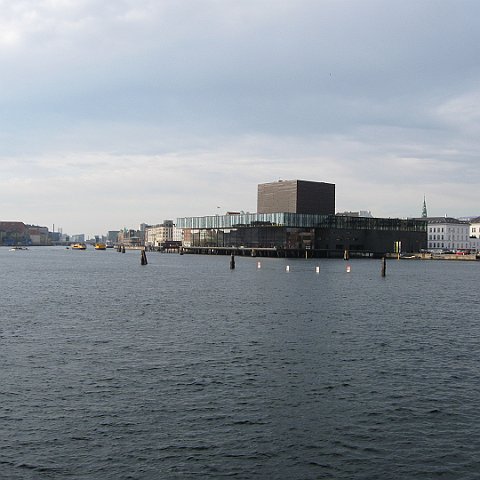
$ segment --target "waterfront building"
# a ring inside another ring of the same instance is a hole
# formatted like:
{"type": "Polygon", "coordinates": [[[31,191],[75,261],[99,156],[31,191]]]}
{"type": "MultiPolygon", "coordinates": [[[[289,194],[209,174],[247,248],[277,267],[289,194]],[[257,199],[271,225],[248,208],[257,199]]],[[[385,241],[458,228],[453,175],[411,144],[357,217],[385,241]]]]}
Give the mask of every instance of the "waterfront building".
{"type": "Polygon", "coordinates": [[[469,250],[471,246],[470,243],[470,223],[467,221],[445,216],[446,217],[427,217],[428,229],[428,242],[427,247],[429,251],[439,253],[447,251],[469,250]]]}
{"type": "Polygon", "coordinates": [[[142,246],[144,241],[143,236],[143,232],[139,230],[129,229],[125,228],[120,230],[117,237],[117,240],[119,244],[130,247],[138,247],[142,246]]]}
{"type": "Polygon", "coordinates": [[[0,245],[14,245],[21,244],[25,245],[30,243],[29,238],[27,226],[23,222],[13,221],[0,221],[0,245]]]}
{"type": "Polygon", "coordinates": [[[164,247],[174,245],[176,244],[181,245],[183,234],[183,230],[176,227],[175,223],[171,220],[164,220],[163,224],[159,224],[145,227],[145,246],[152,247],[164,247]]]}
{"type": "Polygon", "coordinates": [[[0,245],[34,245],[38,246],[43,245],[51,245],[51,237],[47,227],[23,224],[23,222],[13,221],[0,221],[0,245]]]}
{"type": "Polygon", "coordinates": [[[475,217],[477,218],[472,218],[470,222],[470,229],[469,233],[471,238],[480,238],[480,217],[475,217]]]}
{"type": "Polygon", "coordinates": [[[310,251],[312,256],[340,256],[347,250],[353,255],[378,255],[395,251],[395,246],[401,241],[401,252],[417,252],[426,247],[426,223],[420,220],[375,218],[312,214],[284,213],[250,214],[177,218],[177,225],[184,230],[184,247],[230,248],[271,249],[286,255],[296,255],[303,251],[310,251]]]}
{"type": "Polygon", "coordinates": [[[426,220],[374,218],[370,216],[350,215],[335,215],[335,184],[291,180],[259,185],[257,203],[259,209],[258,213],[236,213],[224,215],[178,218],[177,226],[183,229],[185,247],[196,250],[205,249],[240,249],[265,250],[265,254],[293,256],[299,255],[303,252],[310,252],[310,256],[335,256],[344,255],[345,250],[353,255],[357,254],[363,256],[380,255],[390,252],[417,252],[426,247],[426,220]]]}
{"type": "Polygon", "coordinates": [[[30,245],[47,245],[51,244],[51,239],[49,233],[48,227],[37,226],[31,225],[27,225],[28,234],[30,241],[30,245]]]}
{"type": "Polygon", "coordinates": [[[119,231],[114,230],[116,231],[108,231],[107,233],[106,240],[109,244],[113,245],[117,243],[119,231]]]}
{"type": "Polygon", "coordinates": [[[58,232],[53,231],[48,233],[49,241],[49,243],[55,244],[59,244],[61,242],[62,234],[59,230],[58,232]]]}
{"type": "Polygon", "coordinates": [[[470,224],[470,234],[469,232],[470,240],[469,238],[470,244],[470,249],[475,251],[478,252],[480,251],[480,217],[476,217],[471,219],[470,224]]]}

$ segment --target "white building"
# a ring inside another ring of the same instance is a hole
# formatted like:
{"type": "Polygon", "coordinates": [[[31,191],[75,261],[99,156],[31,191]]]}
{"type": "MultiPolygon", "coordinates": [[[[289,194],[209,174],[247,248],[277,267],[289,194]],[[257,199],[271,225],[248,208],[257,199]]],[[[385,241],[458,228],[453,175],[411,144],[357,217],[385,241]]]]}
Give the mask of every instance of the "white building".
{"type": "Polygon", "coordinates": [[[159,247],[164,245],[169,242],[181,242],[183,237],[183,230],[176,227],[172,220],[166,220],[161,224],[145,227],[145,246],[159,247]]]}
{"type": "Polygon", "coordinates": [[[480,217],[476,217],[471,220],[470,225],[470,248],[475,251],[478,252],[480,251],[480,217]]]}
{"type": "Polygon", "coordinates": [[[468,222],[449,217],[429,217],[426,219],[428,223],[427,234],[428,235],[427,242],[428,250],[432,252],[440,252],[449,251],[468,250],[471,248],[470,243],[470,223],[468,222]]]}
{"type": "Polygon", "coordinates": [[[475,238],[480,238],[480,217],[476,217],[478,218],[473,218],[470,222],[470,237],[475,238]]]}

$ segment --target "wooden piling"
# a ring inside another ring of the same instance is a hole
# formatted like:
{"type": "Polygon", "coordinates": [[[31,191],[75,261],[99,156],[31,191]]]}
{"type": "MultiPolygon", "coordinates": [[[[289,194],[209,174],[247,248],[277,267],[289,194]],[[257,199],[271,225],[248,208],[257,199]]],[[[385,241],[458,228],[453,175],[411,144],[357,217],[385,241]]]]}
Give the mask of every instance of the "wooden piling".
{"type": "Polygon", "coordinates": [[[233,253],[231,254],[230,263],[230,269],[235,269],[235,258],[233,253]]]}
{"type": "Polygon", "coordinates": [[[141,253],[141,265],[147,265],[148,263],[146,254],[145,250],[142,250],[141,253]]]}
{"type": "Polygon", "coordinates": [[[381,263],[382,262],[381,272],[381,276],[384,277],[386,276],[386,257],[382,257],[381,263]]]}

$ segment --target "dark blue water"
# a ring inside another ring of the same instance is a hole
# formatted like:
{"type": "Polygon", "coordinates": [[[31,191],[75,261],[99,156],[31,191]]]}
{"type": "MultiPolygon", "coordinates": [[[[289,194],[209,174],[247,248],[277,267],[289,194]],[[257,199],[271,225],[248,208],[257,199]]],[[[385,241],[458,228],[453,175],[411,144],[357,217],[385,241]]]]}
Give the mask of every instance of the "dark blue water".
{"type": "Polygon", "coordinates": [[[188,479],[195,478],[286,479],[475,479],[480,477],[480,324],[478,292],[479,262],[389,261],[386,278],[381,277],[379,260],[353,260],[348,274],[344,260],[297,260],[237,258],[235,271],[229,271],[229,257],[148,253],[149,265],[141,267],[139,252],[73,251],[60,248],[33,248],[28,251],[11,252],[0,248],[0,479],[188,479]]]}

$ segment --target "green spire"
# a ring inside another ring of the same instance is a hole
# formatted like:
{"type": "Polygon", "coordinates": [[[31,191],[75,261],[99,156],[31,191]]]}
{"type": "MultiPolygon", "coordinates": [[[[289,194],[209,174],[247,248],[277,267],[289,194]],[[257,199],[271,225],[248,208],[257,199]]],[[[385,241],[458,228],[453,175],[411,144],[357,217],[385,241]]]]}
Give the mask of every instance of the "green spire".
{"type": "Polygon", "coordinates": [[[427,211],[426,200],[424,195],[424,198],[422,212],[422,218],[427,218],[428,216],[427,211]]]}

